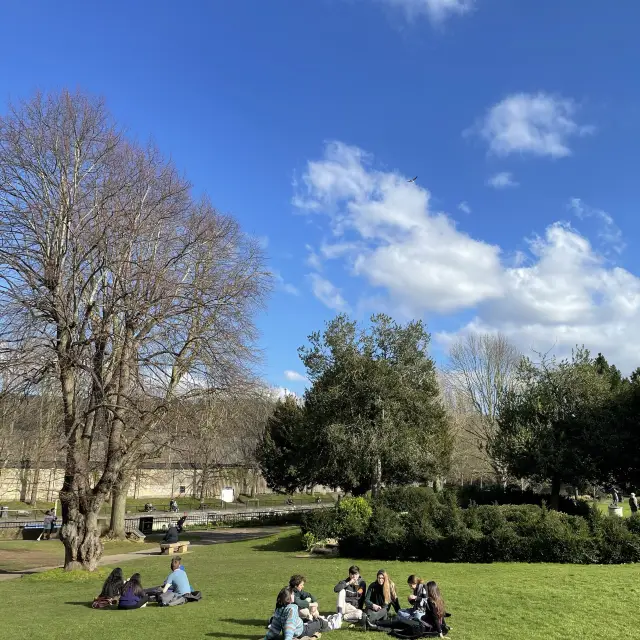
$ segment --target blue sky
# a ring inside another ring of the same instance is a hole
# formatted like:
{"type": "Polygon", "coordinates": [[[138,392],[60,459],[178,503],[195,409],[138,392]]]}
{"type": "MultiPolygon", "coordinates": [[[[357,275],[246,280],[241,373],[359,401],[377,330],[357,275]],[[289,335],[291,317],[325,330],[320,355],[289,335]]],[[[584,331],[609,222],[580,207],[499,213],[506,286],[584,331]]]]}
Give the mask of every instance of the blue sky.
{"type": "Polygon", "coordinates": [[[296,348],[338,310],[347,310],[360,319],[379,309],[400,318],[424,317],[434,337],[433,353],[442,362],[449,341],[465,331],[503,331],[526,352],[554,348],[562,354],[578,342],[601,351],[627,371],[640,364],[640,260],[637,256],[638,142],[640,135],[640,89],[638,85],[640,2],[528,0],[286,0],[97,3],[33,1],[3,3],[0,19],[0,108],[39,89],[78,88],[104,96],[117,119],[139,140],[153,139],[220,209],[235,214],[248,232],[265,239],[270,264],[278,276],[277,288],[259,322],[265,354],[264,376],[271,384],[299,391],[304,388],[296,348]]]}

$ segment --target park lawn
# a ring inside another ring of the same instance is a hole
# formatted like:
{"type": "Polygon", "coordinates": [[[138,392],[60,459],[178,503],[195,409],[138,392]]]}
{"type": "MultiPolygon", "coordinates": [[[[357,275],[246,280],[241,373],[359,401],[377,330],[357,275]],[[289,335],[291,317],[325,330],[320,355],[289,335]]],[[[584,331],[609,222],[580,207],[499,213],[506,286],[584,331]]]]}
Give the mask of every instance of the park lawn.
{"type": "MultiPolygon", "coordinates": [[[[198,547],[183,558],[192,586],[204,593],[202,602],[164,609],[153,605],[137,611],[92,610],[89,606],[109,568],[101,568],[98,575],[72,574],[56,571],[0,582],[3,628],[11,630],[11,640],[45,637],[49,640],[77,639],[106,640],[157,637],[188,640],[214,638],[256,640],[263,636],[277,593],[293,573],[302,572],[307,578],[307,589],[317,597],[324,612],[332,611],[334,603],[333,585],[345,575],[352,560],[344,558],[298,558],[299,533],[292,531],[267,539],[198,547]]],[[[640,597],[640,565],[602,566],[502,564],[483,565],[357,561],[365,578],[371,580],[378,568],[385,567],[395,579],[405,602],[407,593],[404,582],[410,571],[439,582],[451,613],[452,640],[514,640],[561,639],[598,640],[605,637],[640,639],[640,631],[633,615],[640,597]]],[[[169,571],[167,558],[150,557],[123,564],[126,573],[141,572],[144,586],[158,585],[169,571]]],[[[362,637],[362,631],[344,629],[323,635],[338,640],[355,640],[362,637]]],[[[386,636],[367,634],[372,640],[386,636]]]]}
{"type": "MultiPolygon", "coordinates": [[[[8,571],[20,571],[38,567],[58,566],[64,562],[64,547],[56,537],[51,540],[32,541],[18,540],[0,540],[0,573],[8,571]]],[[[138,543],[126,541],[112,541],[104,542],[104,555],[111,555],[134,552],[158,547],[158,542],[150,543],[138,543]]]]}
{"type": "Polygon", "coordinates": [[[254,498],[244,495],[239,495],[237,500],[251,507],[285,507],[287,504],[287,499],[291,498],[295,505],[305,505],[314,504],[319,496],[325,505],[333,504],[336,500],[336,494],[326,493],[328,494],[316,494],[312,495],[306,494],[295,494],[292,496],[287,496],[280,494],[259,494],[253,497],[254,498]]]}

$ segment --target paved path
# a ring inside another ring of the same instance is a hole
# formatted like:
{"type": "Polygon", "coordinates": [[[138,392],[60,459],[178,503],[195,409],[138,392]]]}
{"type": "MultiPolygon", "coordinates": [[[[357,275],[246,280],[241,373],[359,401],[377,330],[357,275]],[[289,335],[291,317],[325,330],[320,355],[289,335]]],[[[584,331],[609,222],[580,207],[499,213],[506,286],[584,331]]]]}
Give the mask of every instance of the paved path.
{"type": "MultiPolygon", "coordinates": [[[[192,546],[199,546],[224,543],[263,538],[282,532],[282,527],[257,527],[255,528],[241,528],[219,529],[208,531],[199,531],[187,532],[187,537],[192,538],[191,542],[192,546]]],[[[98,566],[114,565],[144,557],[157,557],[160,553],[160,546],[127,553],[103,556],[98,562],[98,566]]],[[[0,582],[50,570],[60,568],[60,565],[33,568],[12,572],[0,573],[0,582]]]]}

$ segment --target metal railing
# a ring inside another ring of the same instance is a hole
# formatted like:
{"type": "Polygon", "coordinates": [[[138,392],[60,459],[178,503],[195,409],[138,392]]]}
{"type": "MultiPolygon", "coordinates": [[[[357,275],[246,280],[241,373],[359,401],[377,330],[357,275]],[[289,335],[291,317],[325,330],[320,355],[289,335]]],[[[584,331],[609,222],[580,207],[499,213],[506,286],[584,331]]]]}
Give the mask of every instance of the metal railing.
{"type": "MultiPolygon", "coordinates": [[[[235,524],[243,522],[267,522],[277,520],[289,520],[293,523],[304,513],[319,508],[312,506],[294,507],[286,509],[254,510],[228,512],[224,513],[206,512],[191,514],[186,517],[185,526],[216,526],[222,524],[235,524]]],[[[148,513],[134,516],[129,515],[125,519],[125,531],[132,531],[140,528],[140,519],[152,519],[152,531],[162,531],[177,523],[179,514],[165,515],[155,515],[153,511],[148,513]]],[[[42,520],[8,520],[0,517],[0,529],[27,529],[43,528],[42,520]]],[[[56,528],[60,528],[61,522],[57,521],[56,528]]]]}

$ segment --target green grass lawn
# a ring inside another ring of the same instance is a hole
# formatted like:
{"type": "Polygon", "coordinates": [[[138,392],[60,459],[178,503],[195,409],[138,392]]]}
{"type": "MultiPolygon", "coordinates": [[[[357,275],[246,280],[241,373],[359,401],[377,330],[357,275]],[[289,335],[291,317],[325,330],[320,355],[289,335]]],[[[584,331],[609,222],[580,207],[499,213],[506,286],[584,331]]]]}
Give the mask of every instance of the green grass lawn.
{"type": "MultiPolygon", "coordinates": [[[[207,509],[242,509],[246,507],[285,507],[286,496],[278,494],[261,494],[252,498],[242,495],[238,497],[238,502],[231,504],[226,503],[217,498],[205,498],[204,502],[207,509]]],[[[145,503],[152,503],[160,514],[168,510],[170,497],[160,498],[127,498],[127,513],[142,513],[145,503]]],[[[22,510],[36,512],[32,517],[39,520],[45,511],[54,507],[54,502],[39,501],[36,505],[30,505],[26,503],[17,501],[0,501],[0,505],[7,506],[11,511],[22,510]]],[[[179,511],[196,510],[200,508],[200,499],[185,496],[181,497],[177,496],[179,511]]],[[[315,503],[317,495],[298,494],[293,496],[294,503],[298,505],[315,503]]],[[[322,503],[328,504],[335,502],[335,494],[321,494],[322,503]]],[[[108,514],[111,510],[111,503],[105,503],[101,510],[101,514],[108,514]]],[[[11,517],[15,517],[16,513],[11,513],[11,517]]],[[[58,514],[60,509],[58,503],[58,514]]]]}
{"type": "MultiPolygon", "coordinates": [[[[193,586],[205,593],[202,602],[171,608],[148,607],[137,611],[94,611],[87,605],[99,590],[106,568],[96,575],[50,572],[0,583],[2,628],[9,629],[12,640],[45,637],[49,640],[84,638],[103,640],[156,637],[170,637],[177,640],[217,638],[255,640],[263,636],[278,590],[287,582],[290,575],[299,572],[307,576],[307,589],[317,597],[323,611],[332,612],[334,604],[333,584],[345,576],[351,559],[297,558],[299,533],[289,532],[275,538],[197,547],[183,559],[193,586]]],[[[384,567],[396,581],[406,602],[405,578],[411,571],[438,581],[452,616],[451,639],[498,640],[640,638],[635,612],[640,596],[640,565],[596,566],[505,564],[479,565],[358,561],[365,579],[371,580],[379,567],[384,567]]],[[[151,557],[123,564],[127,574],[140,570],[145,587],[159,584],[169,571],[167,558],[151,557]]],[[[325,637],[348,640],[364,637],[361,631],[344,629],[328,633],[325,637]]],[[[386,637],[368,634],[372,639],[386,637]]]]}
{"type": "MultiPolygon", "coordinates": [[[[64,560],[64,547],[56,537],[51,540],[32,541],[18,540],[0,540],[0,571],[20,571],[37,567],[57,566],[62,564],[64,560]]],[[[110,541],[104,543],[104,555],[113,555],[123,553],[128,553],[158,547],[160,535],[156,537],[156,541],[149,543],[136,543],[128,541],[110,541]]]]}
{"type": "MultiPolygon", "coordinates": [[[[262,494],[252,498],[248,496],[242,495],[238,496],[238,500],[248,506],[269,507],[285,507],[288,496],[280,494],[262,494]]],[[[296,494],[291,497],[295,505],[314,504],[319,495],[323,504],[330,504],[334,503],[337,495],[328,493],[329,494],[317,494],[313,495],[303,494],[296,494]]]]}

